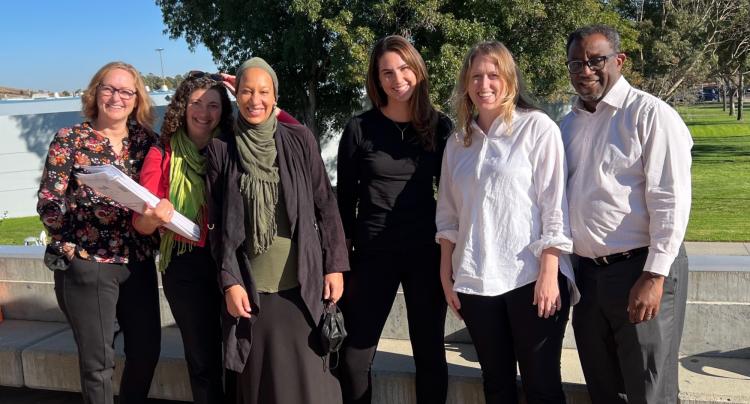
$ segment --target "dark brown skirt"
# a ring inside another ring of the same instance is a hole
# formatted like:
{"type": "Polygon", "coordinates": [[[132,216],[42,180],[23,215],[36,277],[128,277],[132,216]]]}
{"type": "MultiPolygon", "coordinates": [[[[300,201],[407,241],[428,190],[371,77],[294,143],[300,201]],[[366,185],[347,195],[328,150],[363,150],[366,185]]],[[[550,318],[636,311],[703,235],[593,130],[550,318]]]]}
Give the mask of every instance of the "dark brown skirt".
{"type": "Polygon", "coordinates": [[[237,385],[237,404],[325,404],[342,402],[341,391],[338,381],[327,367],[324,357],[319,355],[319,343],[317,330],[301,297],[299,287],[276,293],[260,293],[260,311],[252,329],[252,346],[244,371],[239,377],[237,385]]]}

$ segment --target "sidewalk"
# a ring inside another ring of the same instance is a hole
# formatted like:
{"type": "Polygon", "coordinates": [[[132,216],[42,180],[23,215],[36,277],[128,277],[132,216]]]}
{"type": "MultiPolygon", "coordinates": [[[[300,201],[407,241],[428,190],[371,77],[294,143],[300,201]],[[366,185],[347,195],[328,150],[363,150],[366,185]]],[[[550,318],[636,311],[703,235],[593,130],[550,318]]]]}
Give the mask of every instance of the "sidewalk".
{"type": "Polygon", "coordinates": [[[750,256],[750,243],[736,242],[685,242],[686,249],[689,256],[698,255],[710,255],[733,256],[750,256]]]}

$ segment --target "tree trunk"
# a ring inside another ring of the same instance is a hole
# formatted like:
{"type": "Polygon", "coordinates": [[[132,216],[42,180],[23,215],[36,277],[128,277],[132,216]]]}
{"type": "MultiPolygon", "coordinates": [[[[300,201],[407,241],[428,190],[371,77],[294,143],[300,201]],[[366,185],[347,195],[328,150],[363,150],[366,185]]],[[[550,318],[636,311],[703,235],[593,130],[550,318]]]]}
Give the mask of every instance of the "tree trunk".
{"type": "Polygon", "coordinates": [[[318,141],[319,144],[320,138],[319,128],[316,119],[315,120],[317,105],[317,84],[315,80],[310,80],[307,84],[307,88],[306,90],[307,96],[304,103],[303,120],[305,125],[311,130],[318,141]]]}
{"type": "Polygon", "coordinates": [[[730,116],[734,116],[735,113],[734,108],[735,108],[734,99],[735,90],[734,89],[730,89],[729,96],[729,105],[730,109],[729,110],[729,114],[730,116]]]}
{"type": "Polygon", "coordinates": [[[726,112],[727,108],[727,89],[726,85],[722,85],[721,90],[722,110],[724,112],[726,112]]]}
{"type": "Polygon", "coordinates": [[[744,84],[743,75],[744,66],[741,65],[738,71],[738,102],[737,120],[739,121],[743,120],[743,99],[745,88],[744,84]]]}

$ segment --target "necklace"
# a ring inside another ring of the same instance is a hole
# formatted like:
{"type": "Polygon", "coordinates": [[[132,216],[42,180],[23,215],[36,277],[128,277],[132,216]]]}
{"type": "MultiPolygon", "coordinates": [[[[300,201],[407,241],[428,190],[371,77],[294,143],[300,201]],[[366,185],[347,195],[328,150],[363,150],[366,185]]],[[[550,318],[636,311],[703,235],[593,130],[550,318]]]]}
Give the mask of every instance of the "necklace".
{"type": "Polygon", "coordinates": [[[404,138],[404,135],[405,131],[409,128],[410,124],[408,121],[403,128],[403,130],[399,124],[392,120],[391,121],[396,127],[399,131],[401,135],[401,139],[403,142],[404,138]]]}

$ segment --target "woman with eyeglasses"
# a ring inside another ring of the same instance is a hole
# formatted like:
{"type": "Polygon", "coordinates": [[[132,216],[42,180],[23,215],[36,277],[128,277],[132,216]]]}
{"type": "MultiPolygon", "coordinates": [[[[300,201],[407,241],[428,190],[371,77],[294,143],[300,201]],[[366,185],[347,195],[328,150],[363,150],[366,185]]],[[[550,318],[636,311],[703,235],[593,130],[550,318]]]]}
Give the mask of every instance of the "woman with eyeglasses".
{"type": "Polygon", "coordinates": [[[233,116],[231,104],[220,75],[191,71],[177,88],[164,116],[159,144],[152,147],[145,158],[139,182],[162,200],[155,206],[146,206],[143,215],[136,215],[133,226],[143,234],[152,234],[158,229],[161,236],[158,269],[162,274],[163,290],[181,334],[194,402],[207,404],[223,402],[220,312],[221,296],[217,278],[218,273],[207,243],[207,216],[205,176],[206,166],[205,148],[215,136],[233,136],[233,116]],[[175,210],[200,226],[201,236],[197,242],[186,239],[163,226],[170,221],[175,210]]]}
{"type": "Polygon", "coordinates": [[[367,93],[373,108],[352,118],[343,132],[338,151],[338,199],[348,245],[352,249],[352,271],[348,273],[342,307],[348,332],[342,359],[341,379],[345,403],[370,403],[372,393],[371,366],[382,331],[400,285],[402,285],[416,370],[416,394],[418,403],[445,403],[447,391],[447,368],[444,345],[444,328],[446,309],[439,278],[439,249],[435,242],[435,199],[434,188],[439,177],[442,152],[453,125],[446,116],[436,111],[429,98],[429,84],[426,66],[418,51],[403,37],[395,35],[383,38],[375,44],[371,53],[367,77],[367,93]]]}
{"type": "Polygon", "coordinates": [[[579,299],[569,258],[573,247],[568,224],[565,191],[566,165],[560,132],[554,121],[530,102],[523,88],[522,78],[512,55],[504,45],[496,41],[476,44],[466,56],[455,89],[455,99],[460,129],[448,142],[443,158],[436,217],[438,239],[441,247],[441,279],[447,305],[464,321],[475,346],[482,371],[486,404],[517,403],[516,366],[519,370],[527,403],[566,403],[561,383],[560,362],[563,336],[570,308],[579,299]]]}
{"type": "Polygon", "coordinates": [[[70,324],[78,350],[82,394],[85,404],[113,403],[112,377],[115,364],[114,338],[116,319],[123,336],[126,358],[119,390],[119,404],[145,403],[160,350],[160,315],[156,273],[154,263],[155,237],[140,235],[133,227],[131,211],[105,196],[78,182],[76,176],[84,166],[111,164],[135,180],[139,179],[145,156],[157,139],[152,129],[153,118],[152,104],[138,71],[131,65],[121,62],[112,62],[99,69],[93,77],[82,98],[84,122],[58,131],[51,142],[39,188],[37,211],[51,239],[45,254],[45,264],[54,271],[55,290],[58,303],[70,324]]]}
{"type": "Polygon", "coordinates": [[[207,183],[211,229],[209,234],[213,255],[217,263],[226,309],[223,320],[225,367],[237,373],[236,402],[244,404],[326,404],[341,402],[340,389],[323,354],[317,326],[323,314],[326,301],[338,301],[344,285],[341,272],[349,270],[342,228],[334,195],[314,135],[304,126],[284,123],[278,118],[276,105],[280,89],[275,71],[263,59],[255,57],[240,65],[236,77],[236,94],[238,113],[234,126],[234,136],[213,139],[207,148],[207,183]]]}

